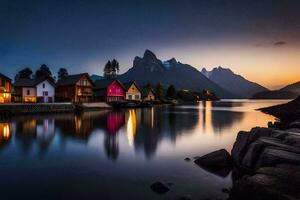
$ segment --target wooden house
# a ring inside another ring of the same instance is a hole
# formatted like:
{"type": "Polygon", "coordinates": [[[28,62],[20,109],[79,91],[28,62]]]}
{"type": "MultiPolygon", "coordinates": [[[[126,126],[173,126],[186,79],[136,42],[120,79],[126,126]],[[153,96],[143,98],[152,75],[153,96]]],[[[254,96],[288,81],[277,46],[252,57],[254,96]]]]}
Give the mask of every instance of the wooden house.
{"type": "Polygon", "coordinates": [[[128,82],[123,84],[126,90],[126,94],[125,99],[129,101],[141,101],[141,95],[142,97],[141,93],[142,93],[141,89],[140,89],[135,81],[130,81],[132,82],[128,82]]]}
{"type": "Polygon", "coordinates": [[[142,89],[142,100],[145,101],[154,101],[156,97],[155,98],[155,93],[153,89],[151,88],[153,87],[145,87],[143,88],[142,89]]]}
{"type": "Polygon", "coordinates": [[[93,90],[94,84],[90,77],[88,73],[84,73],[80,74],[70,75],[58,81],[56,85],[55,95],[56,97],[56,101],[61,102],[72,102],[76,103],[83,102],[91,102],[92,100],[93,90]]]}
{"type": "Polygon", "coordinates": [[[0,74],[0,103],[7,103],[11,102],[11,96],[12,88],[11,79],[1,73],[0,74]]]}
{"type": "Polygon", "coordinates": [[[120,81],[119,81],[115,79],[102,79],[104,80],[99,80],[95,81],[95,85],[94,92],[95,100],[98,101],[113,102],[124,101],[126,93],[126,89],[125,88],[120,81]]]}
{"type": "Polygon", "coordinates": [[[15,81],[13,85],[14,87],[14,102],[33,103],[39,102],[40,103],[51,103],[55,101],[55,85],[54,81],[49,78],[39,78],[35,79],[19,79],[15,81]]]}

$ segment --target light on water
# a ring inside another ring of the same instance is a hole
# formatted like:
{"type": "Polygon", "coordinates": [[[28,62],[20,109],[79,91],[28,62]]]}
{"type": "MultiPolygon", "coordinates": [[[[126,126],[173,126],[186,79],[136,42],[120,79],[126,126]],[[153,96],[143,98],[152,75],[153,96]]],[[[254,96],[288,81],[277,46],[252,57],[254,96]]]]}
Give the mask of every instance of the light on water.
{"type": "Polygon", "coordinates": [[[1,119],[0,124],[0,172],[1,180],[0,185],[2,197],[12,199],[30,198],[49,199],[65,198],[114,199],[160,199],[161,197],[150,190],[149,185],[158,180],[169,181],[174,183],[170,191],[164,196],[172,199],[181,195],[189,194],[194,197],[209,198],[222,198],[227,195],[220,190],[231,185],[231,175],[222,177],[210,173],[200,168],[193,163],[184,161],[184,157],[200,156],[223,147],[230,151],[239,130],[248,130],[256,126],[266,126],[268,121],[275,121],[273,117],[254,110],[258,108],[282,103],[287,101],[261,101],[243,100],[229,101],[225,100],[217,102],[202,102],[198,104],[177,106],[161,106],[153,108],[108,111],[86,112],[78,115],[66,114],[28,116],[16,116],[11,119],[1,119]],[[44,191],[48,191],[46,197],[44,191]]]}

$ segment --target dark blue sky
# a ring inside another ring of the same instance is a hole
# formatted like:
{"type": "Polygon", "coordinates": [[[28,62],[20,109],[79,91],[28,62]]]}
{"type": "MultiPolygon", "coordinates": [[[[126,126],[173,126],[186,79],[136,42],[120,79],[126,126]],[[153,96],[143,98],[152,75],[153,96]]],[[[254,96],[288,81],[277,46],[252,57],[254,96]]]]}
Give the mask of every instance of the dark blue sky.
{"type": "Polygon", "coordinates": [[[203,52],[212,52],[216,48],[229,48],[233,45],[237,48],[248,48],[266,46],[276,46],[275,42],[282,42],[282,46],[291,44],[293,48],[299,48],[300,22],[300,3],[296,0],[251,0],[247,1],[213,0],[203,1],[199,0],[191,1],[186,0],[178,1],[65,1],[40,1],[23,0],[17,1],[12,0],[6,1],[2,0],[0,4],[0,72],[13,76],[21,68],[29,66],[35,69],[45,62],[55,73],[59,67],[67,67],[71,73],[83,72],[96,73],[102,73],[102,68],[107,60],[115,57],[119,60],[122,67],[122,72],[126,71],[132,64],[133,57],[137,55],[141,56],[145,49],[150,49],[164,59],[178,57],[184,62],[199,66],[231,65],[231,61],[221,60],[222,52],[216,53],[216,58],[210,61],[203,58],[203,52]],[[198,55],[200,60],[195,60],[198,55]]]}

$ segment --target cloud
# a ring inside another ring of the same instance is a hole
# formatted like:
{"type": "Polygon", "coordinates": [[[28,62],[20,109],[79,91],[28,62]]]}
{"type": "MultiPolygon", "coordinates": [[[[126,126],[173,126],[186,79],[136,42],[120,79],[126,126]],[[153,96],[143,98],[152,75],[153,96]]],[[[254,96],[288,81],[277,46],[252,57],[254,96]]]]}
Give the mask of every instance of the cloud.
{"type": "Polygon", "coordinates": [[[282,46],[287,44],[287,42],[283,41],[276,41],[278,42],[274,42],[273,45],[278,46],[282,46]]]}

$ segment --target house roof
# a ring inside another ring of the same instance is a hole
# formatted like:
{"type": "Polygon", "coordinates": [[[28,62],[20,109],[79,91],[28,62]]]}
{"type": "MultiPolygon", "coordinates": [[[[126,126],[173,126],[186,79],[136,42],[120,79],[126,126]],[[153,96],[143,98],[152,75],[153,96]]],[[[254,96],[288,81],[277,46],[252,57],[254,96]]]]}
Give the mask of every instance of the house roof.
{"type": "Polygon", "coordinates": [[[88,73],[82,73],[80,74],[68,75],[68,76],[63,78],[63,79],[58,80],[56,84],[58,86],[62,86],[75,85],[82,77],[87,76],[89,80],[90,80],[93,85],[94,83],[90,78],[88,73]]]}
{"type": "Polygon", "coordinates": [[[135,85],[138,90],[142,93],[142,91],[137,84],[136,81],[132,81],[124,83],[123,84],[123,85],[125,88],[127,92],[128,90],[131,86],[133,83],[135,85]]]}
{"type": "Polygon", "coordinates": [[[13,85],[15,86],[13,87],[34,87],[40,83],[46,80],[54,87],[55,87],[55,85],[54,81],[49,78],[41,77],[43,78],[31,79],[26,79],[24,78],[16,80],[13,85]]]}
{"type": "Polygon", "coordinates": [[[111,84],[115,81],[117,81],[125,91],[126,89],[122,83],[118,80],[116,79],[102,79],[104,80],[99,80],[95,81],[95,89],[105,89],[111,84]]]}
{"type": "Polygon", "coordinates": [[[1,73],[0,72],[0,77],[1,77],[9,81],[11,81],[11,79],[3,74],[1,73]]]}
{"type": "Polygon", "coordinates": [[[155,93],[153,89],[151,88],[153,87],[144,87],[142,88],[142,92],[141,92],[143,97],[147,96],[148,95],[150,91],[155,95],[155,93]]]}

